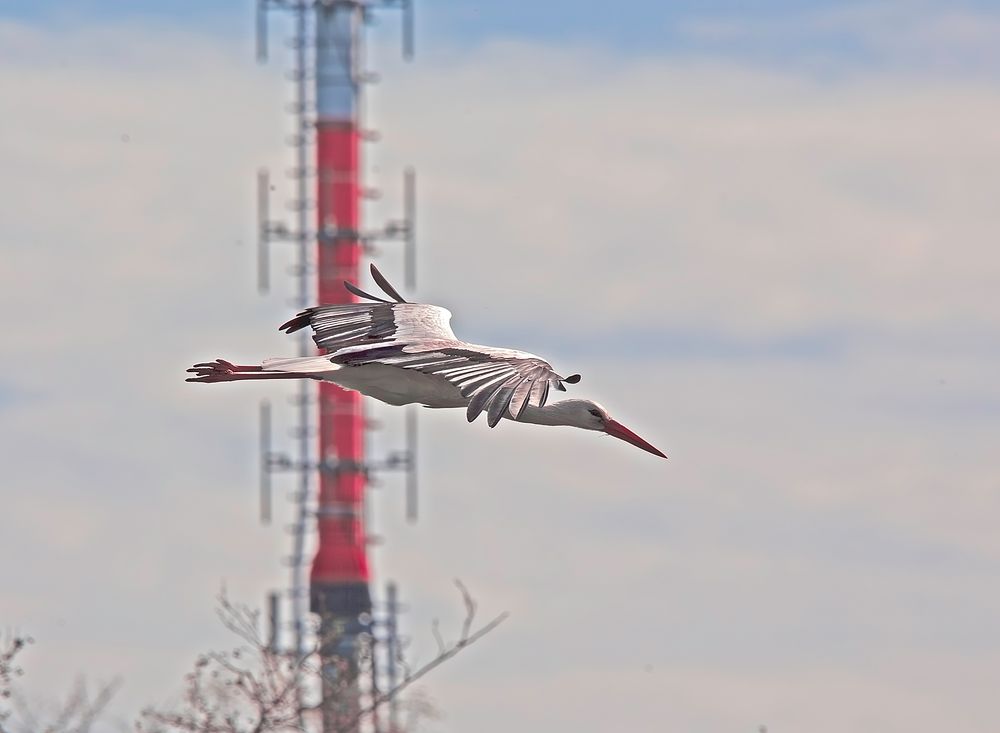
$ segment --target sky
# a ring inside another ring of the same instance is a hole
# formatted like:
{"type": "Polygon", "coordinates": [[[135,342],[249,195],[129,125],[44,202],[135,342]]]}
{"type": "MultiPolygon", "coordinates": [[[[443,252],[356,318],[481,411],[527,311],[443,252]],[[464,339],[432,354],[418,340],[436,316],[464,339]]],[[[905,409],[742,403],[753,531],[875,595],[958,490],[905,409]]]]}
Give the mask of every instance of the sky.
{"type": "MultiPolygon", "coordinates": [[[[561,372],[584,375],[572,396],[592,398],[671,456],[667,462],[596,434],[526,425],[469,426],[460,412],[424,411],[420,523],[404,522],[401,483],[387,475],[370,497],[377,584],[396,579],[409,608],[404,621],[416,661],[433,656],[432,619],[457,632],[463,612],[451,581],[459,576],[478,599],[483,618],[509,610],[506,624],[430,676],[421,688],[442,714],[422,731],[687,731],[995,731],[994,675],[1000,663],[1000,481],[997,465],[1000,347],[1000,9],[995,3],[637,2],[613,14],[604,3],[427,3],[419,6],[416,63],[398,61],[398,23],[388,16],[371,30],[370,60],[383,76],[366,98],[366,119],[382,136],[366,153],[366,175],[385,195],[365,211],[371,223],[397,214],[402,168],[419,169],[419,299],[449,307],[459,337],[541,353],[561,372]]],[[[110,715],[127,722],[146,704],[171,702],[198,652],[230,644],[213,611],[220,586],[252,605],[286,582],[291,483],[278,485],[279,515],[269,528],[256,521],[256,414],[262,396],[280,405],[292,391],[270,385],[187,385],[181,380],[188,364],[221,355],[240,362],[294,353],[295,344],[275,330],[293,310],[290,253],[275,252],[275,294],[255,293],[254,173],[263,164],[275,172],[276,202],[290,197],[286,60],[276,40],[269,66],[254,64],[249,3],[92,2],[7,3],[0,12],[0,196],[4,226],[0,283],[0,442],[5,470],[0,528],[0,626],[32,633],[23,685],[33,699],[55,698],[77,675],[123,681],[110,715]]],[[[373,403],[372,452],[399,444],[400,413],[373,403]]],[[[401,257],[386,244],[379,265],[399,279],[401,257]]]]}

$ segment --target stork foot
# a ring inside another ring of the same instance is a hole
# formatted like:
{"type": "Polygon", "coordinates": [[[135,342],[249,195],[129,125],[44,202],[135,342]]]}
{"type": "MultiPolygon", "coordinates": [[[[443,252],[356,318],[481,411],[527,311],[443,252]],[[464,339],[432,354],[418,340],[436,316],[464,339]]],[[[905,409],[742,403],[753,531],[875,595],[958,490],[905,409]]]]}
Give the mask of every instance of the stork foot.
{"type": "Polygon", "coordinates": [[[261,366],[253,365],[236,365],[221,359],[217,359],[212,362],[199,363],[188,369],[187,372],[195,375],[186,379],[187,382],[206,383],[252,380],[294,379],[311,378],[313,375],[294,372],[265,372],[261,366]]]}
{"type": "Polygon", "coordinates": [[[186,379],[187,382],[196,382],[209,383],[239,380],[241,374],[251,372],[261,372],[261,366],[254,366],[236,365],[222,359],[217,359],[212,362],[197,363],[186,371],[195,375],[186,379]]]}

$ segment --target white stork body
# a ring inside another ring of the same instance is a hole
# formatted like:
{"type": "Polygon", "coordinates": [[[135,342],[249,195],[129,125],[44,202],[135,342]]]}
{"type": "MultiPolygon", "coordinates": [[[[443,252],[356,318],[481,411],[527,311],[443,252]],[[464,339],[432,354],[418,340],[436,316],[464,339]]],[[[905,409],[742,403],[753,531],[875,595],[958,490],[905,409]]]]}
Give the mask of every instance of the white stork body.
{"type": "Polygon", "coordinates": [[[309,378],[328,381],[392,405],[420,404],[432,408],[466,408],[469,422],[485,411],[490,428],[504,419],[547,425],[566,425],[605,432],[660,456],[667,456],[614,420],[598,404],[584,400],[566,400],[546,405],[550,387],[565,392],[565,383],[576,384],[580,376],[560,377],[544,359],[526,352],[471,344],[459,340],[450,328],[451,312],[440,306],[406,303],[372,264],[373,279],[395,302],[369,295],[348,283],[344,284],[353,293],[373,302],[322,306],[307,309],[280,327],[289,334],[310,325],[316,345],[327,352],[321,356],[265,359],[260,366],[238,366],[222,360],[198,364],[188,370],[196,375],[186,381],[211,382],[263,379],[309,378]]]}
{"type": "Polygon", "coordinates": [[[331,363],[326,357],[308,357],[301,359],[265,359],[261,366],[264,371],[309,373],[315,378],[334,383],[346,389],[357,391],[367,396],[393,406],[416,404],[436,408],[459,408],[468,406],[469,399],[463,396],[457,386],[442,378],[379,363],[374,363],[345,368],[338,365],[331,369],[331,363]]]}

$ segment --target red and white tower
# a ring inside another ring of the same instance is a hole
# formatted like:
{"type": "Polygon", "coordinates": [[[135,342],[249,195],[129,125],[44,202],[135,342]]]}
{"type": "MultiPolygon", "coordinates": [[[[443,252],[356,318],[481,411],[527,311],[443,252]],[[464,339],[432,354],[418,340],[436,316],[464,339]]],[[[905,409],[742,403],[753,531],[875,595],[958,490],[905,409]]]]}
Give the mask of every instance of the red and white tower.
{"type": "MultiPolygon", "coordinates": [[[[364,82],[362,43],[367,16],[376,4],[403,8],[404,56],[412,54],[412,14],[409,2],[370,2],[366,0],[258,0],[258,58],[265,58],[265,11],[269,8],[293,10],[296,14],[295,65],[297,133],[292,139],[297,155],[297,196],[292,207],[299,215],[294,231],[268,219],[268,177],[260,177],[260,286],[268,288],[268,246],[274,240],[290,240],[299,244],[299,305],[309,305],[311,291],[319,305],[355,302],[356,298],[343,287],[343,281],[359,282],[366,246],[375,239],[400,238],[406,241],[407,285],[413,284],[413,172],[405,174],[405,217],[377,230],[363,229],[360,109],[364,82]],[[308,164],[309,145],[315,145],[314,167],[308,164]],[[315,228],[310,226],[309,211],[315,209],[315,228]],[[315,272],[315,289],[306,279],[315,272]],[[310,181],[314,187],[314,200],[307,191],[310,181]]],[[[361,395],[329,383],[320,383],[313,394],[307,384],[298,395],[300,452],[296,461],[270,451],[270,407],[262,411],[268,429],[262,434],[264,506],[268,506],[269,472],[289,468],[300,472],[299,517],[295,532],[291,602],[295,654],[303,650],[304,535],[312,506],[318,541],[309,573],[308,590],[309,610],[320,617],[320,639],[333,639],[321,649],[324,662],[323,731],[344,730],[344,721],[353,719],[361,703],[356,664],[363,640],[375,638],[365,520],[365,489],[372,470],[407,468],[409,515],[415,511],[415,417],[407,414],[408,451],[372,462],[365,454],[366,421],[361,395]],[[314,489],[310,474],[315,475],[318,486],[314,489]]],[[[300,343],[301,355],[314,352],[307,336],[300,343]]]]}
{"type": "MultiPolygon", "coordinates": [[[[360,138],[358,121],[360,37],[364,8],[357,2],[330,2],[316,5],[316,74],[315,83],[316,125],[317,298],[320,305],[355,302],[356,298],[344,288],[343,281],[358,282],[362,250],[360,213],[361,197],[360,138]]],[[[365,482],[365,418],[360,394],[327,383],[319,383],[319,441],[318,548],[310,574],[310,608],[315,613],[345,617],[371,612],[363,510],[365,482]]]]}

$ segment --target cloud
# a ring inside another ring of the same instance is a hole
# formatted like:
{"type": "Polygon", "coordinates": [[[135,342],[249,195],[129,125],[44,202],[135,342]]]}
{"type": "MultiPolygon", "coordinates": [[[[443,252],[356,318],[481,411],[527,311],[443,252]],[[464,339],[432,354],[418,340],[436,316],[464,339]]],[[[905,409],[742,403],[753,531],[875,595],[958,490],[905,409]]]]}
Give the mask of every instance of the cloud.
{"type": "MultiPolygon", "coordinates": [[[[428,683],[449,717],[435,729],[497,731],[516,726],[603,730],[610,719],[636,730],[778,728],[912,730],[919,720],[983,731],[993,697],[977,681],[996,665],[997,489],[994,466],[999,257],[993,244],[1000,150],[1000,96],[982,79],[879,71],[825,81],[808,72],[692,57],[612,57],[593,49],[500,42],[473,50],[433,52],[371,95],[385,143],[366,152],[386,198],[368,209],[370,222],[399,212],[391,176],[412,161],[420,170],[421,297],[453,308],[457,333],[473,340],[532,349],[585,375],[575,394],[594,397],[672,457],[665,463],[593,434],[528,426],[467,426],[461,415],[424,411],[422,523],[405,526],[392,481],[372,499],[379,577],[401,580],[416,656],[431,653],[428,619],[458,620],[451,578],[463,577],[488,613],[509,608],[511,621],[428,683]]],[[[218,355],[250,360],[295,350],[274,328],[295,304],[253,294],[253,177],[261,163],[275,170],[275,206],[285,196],[284,89],[277,69],[258,69],[236,44],[193,32],[141,26],[44,30],[9,24],[0,31],[0,82],[12,101],[0,124],[5,240],[0,296],[5,365],[0,414],[7,491],[0,526],[6,613],[38,638],[27,677],[48,691],[80,669],[125,677],[122,711],[171,696],[195,653],[227,642],[210,612],[211,597],[225,578],[235,595],[253,600],[284,581],[285,536],[255,527],[255,413],[259,397],[288,393],[244,384],[198,389],[179,381],[189,362],[218,355]]],[[[372,437],[373,448],[398,445],[397,412],[374,407],[388,429],[372,437]]],[[[385,271],[398,271],[399,253],[385,245],[385,271]]],[[[291,263],[290,252],[276,252],[276,274],[291,263]]]]}
{"type": "Polygon", "coordinates": [[[679,41],[686,52],[748,58],[760,64],[803,68],[821,76],[838,77],[869,73],[874,69],[887,70],[912,76],[931,75],[995,78],[1000,69],[1000,54],[997,50],[1000,37],[1000,17],[968,3],[901,2],[897,0],[881,0],[876,2],[831,4],[826,7],[810,7],[777,14],[740,15],[694,14],[678,21],[679,41]]]}

